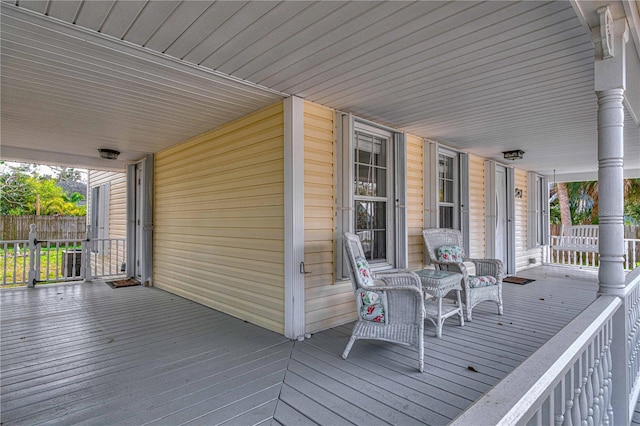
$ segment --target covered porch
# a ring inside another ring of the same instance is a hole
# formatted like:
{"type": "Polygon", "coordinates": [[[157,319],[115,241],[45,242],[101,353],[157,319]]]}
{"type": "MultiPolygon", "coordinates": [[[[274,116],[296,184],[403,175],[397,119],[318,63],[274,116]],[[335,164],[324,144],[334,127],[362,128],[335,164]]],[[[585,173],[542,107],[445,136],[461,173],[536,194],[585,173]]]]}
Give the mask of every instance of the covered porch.
{"type": "Polygon", "coordinates": [[[523,285],[504,283],[505,315],[498,316],[492,303],[480,304],[474,311],[474,320],[461,328],[453,317],[446,322],[442,339],[436,339],[433,324],[425,323],[425,374],[416,371],[413,351],[394,344],[358,341],[346,361],[340,357],[350,333],[351,324],[322,331],[303,341],[295,341],[161,290],[141,286],[113,289],[100,280],[90,283],[43,286],[32,292],[21,289],[0,291],[2,307],[2,420],[4,425],[49,423],[56,424],[220,424],[254,424],[275,422],[283,424],[448,424],[543,345],[596,299],[597,274],[573,268],[542,266],[521,274],[536,281],[523,285]]]}
{"type": "Polygon", "coordinates": [[[2,423],[258,423],[262,421],[336,423],[478,423],[605,423],[628,424],[630,406],[640,391],[640,269],[625,277],[621,179],[640,175],[640,16],[637,3],[628,0],[601,2],[158,2],[29,1],[2,1],[2,160],[39,161],[127,172],[126,220],[129,261],[150,286],[112,290],[101,282],[2,291],[2,423]],[[372,247],[385,247],[369,256],[383,269],[424,268],[422,229],[452,227],[462,231],[470,256],[503,259],[507,272],[537,279],[524,287],[505,283],[505,317],[496,316],[491,305],[477,307],[473,322],[461,328],[449,323],[441,340],[427,326],[426,374],[416,372],[409,351],[395,345],[358,342],[347,362],[339,358],[355,316],[353,294],[342,264],[341,241],[344,231],[383,229],[372,247]],[[547,183],[597,178],[602,191],[600,205],[599,276],[580,277],[575,270],[537,268],[548,245],[547,183]],[[121,153],[115,161],[97,157],[105,149],[121,153]],[[379,206],[359,221],[360,206],[379,206]],[[365,172],[366,168],[379,170],[380,181],[372,181],[365,172]],[[512,163],[506,153],[521,153],[512,163]]]}

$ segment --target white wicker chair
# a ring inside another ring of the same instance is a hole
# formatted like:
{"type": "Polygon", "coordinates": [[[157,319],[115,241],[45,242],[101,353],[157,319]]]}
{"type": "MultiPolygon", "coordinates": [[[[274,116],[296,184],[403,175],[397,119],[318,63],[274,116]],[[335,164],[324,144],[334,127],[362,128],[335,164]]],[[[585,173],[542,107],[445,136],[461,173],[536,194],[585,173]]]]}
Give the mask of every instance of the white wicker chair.
{"type": "Polygon", "coordinates": [[[420,278],[412,272],[396,272],[371,275],[371,281],[362,275],[362,263],[368,268],[359,237],[352,233],[345,233],[343,241],[345,257],[358,306],[358,319],[353,329],[351,337],[342,355],[345,360],[355,341],[359,339],[368,339],[379,340],[408,345],[416,349],[418,353],[419,372],[423,372],[424,362],[424,301],[420,278]],[[362,299],[371,292],[375,292],[384,309],[383,313],[384,321],[377,318],[375,320],[367,319],[364,313],[362,299]]]}
{"type": "Polygon", "coordinates": [[[428,261],[438,269],[454,271],[462,273],[463,301],[465,305],[466,316],[468,321],[472,321],[472,308],[482,301],[494,301],[498,306],[498,314],[503,315],[502,282],[504,271],[502,262],[498,259],[467,259],[464,252],[462,236],[459,230],[445,229],[424,229],[423,236],[428,261]],[[442,247],[455,247],[459,249],[458,253],[465,261],[472,262],[476,269],[476,276],[469,276],[466,266],[461,261],[446,261],[439,257],[438,249],[442,247]],[[478,281],[490,276],[495,279],[495,284],[476,286],[478,281]]]}

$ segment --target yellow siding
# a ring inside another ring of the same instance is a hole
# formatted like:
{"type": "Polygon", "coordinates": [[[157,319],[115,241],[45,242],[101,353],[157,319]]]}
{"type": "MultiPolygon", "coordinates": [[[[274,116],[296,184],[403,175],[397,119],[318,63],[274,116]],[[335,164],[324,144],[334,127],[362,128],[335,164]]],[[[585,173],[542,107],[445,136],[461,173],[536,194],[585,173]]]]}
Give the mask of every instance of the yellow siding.
{"type": "Polygon", "coordinates": [[[334,270],[334,216],[333,201],[335,193],[334,138],[334,111],[310,102],[304,102],[304,171],[305,248],[304,259],[307,271],[312,272],[305,277],[305,312],[306,332],[311,333],[347,322],[355,319],[355,304],[350,283],[335,283],[334,270]]]}
{"type": "MultiPolygon", "coordinates": [[[[91,170],[89,172],[89,188],[88,192],[89,204],[93,201],[90,199],[91,189],[110,182],[109,215],[109,222],[108,226],[109,234],[109,238],[126,238],[126,173],[122,172],[114,172],[91,170]]],[[[91,208],[88,204],[87,213],[87,218],[89,224],[91,208]]]]}
{"type": "Polygon", "coordinates": [[[273,106],[196,137],[158,153],[155,158],[154,285],[158,287],[274,331],[284,334],[284,122],[283,103],[273,106]]]}
{"type": "Polygon", "coordinates": [[[408,238],[408,265],[409,269],[422,269],[424,260],[422,231],[424,228],[424,177],[423,173],[424,153],[423,149],[424,145],[423,139],[412,135],[407,135],[407,216],[408,238]]]}
{"type": "Polygon", "coordinates": [[[470,215],[470,251],[469,256],[472,258],[485,258],[485,179],[484,158],[469,153],[469,165],[470,215]]]}
{"type": "Polygon", "coordinates": [[[542,261],[542,251],[541,247],[529,249],[527,248],[528,236],[528,222],[527,213],[528,209],[527,172],[520,169],[514,169],[515,181],[515,188],[522,190],[522,198],[515,198],[515,210],[514,214],[515,224],[515,231],[516,271],[518,271],[532,267],[541,265],[542,261]],[[529,259],[534,259],[534,263],[530,263],[529,259]]]}

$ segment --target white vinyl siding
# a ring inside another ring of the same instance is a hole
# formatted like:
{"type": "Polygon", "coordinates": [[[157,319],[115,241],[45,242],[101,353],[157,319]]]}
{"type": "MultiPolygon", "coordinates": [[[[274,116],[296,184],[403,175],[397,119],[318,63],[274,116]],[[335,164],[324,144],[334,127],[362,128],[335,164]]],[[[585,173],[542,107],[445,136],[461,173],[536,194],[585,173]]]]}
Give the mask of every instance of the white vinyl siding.
{"type": "Polygon", "coordinates": [[[106,183],[109,186],[108,205],[103,207],[108,207],[108,220],[107,222],[108,230],[105,237],[112,238],[125,238],[126,234],[126,173],[122,172],[117,172],[90,170],[88,174],[88,194],[87,223],[91,224],[91,216],[93,201],[91,196],[93,188],[101,187],[106,188],[106,183]]]}
{"type": "Polygon", "coordinates": [[[154,285],[158,287],[277,332],[284,333],[284,122],[283,103],[273,106],[191,139],[157,154],[155,160],[154,285]]]}
{"type": "Polygon", "coordinates": [[[485,203],[485,175],[484,158],[475,155],[469,154],[469,213],[470,245],[469,256],[473,258],[484,258],[486,253],[485,248],[486,231],[485,226],[485,212],[486,208],[485,203]]]}
{"type": "Polygon", "coordinates": [[[425,180],[423,171],[424,165],[424,139],[411,135],[406,135],[407,149],[407,212],[408,268],[412,270],[423,268],[424,252],[424,247],[422,233],[424,226],[424,182],[425,180]]]}

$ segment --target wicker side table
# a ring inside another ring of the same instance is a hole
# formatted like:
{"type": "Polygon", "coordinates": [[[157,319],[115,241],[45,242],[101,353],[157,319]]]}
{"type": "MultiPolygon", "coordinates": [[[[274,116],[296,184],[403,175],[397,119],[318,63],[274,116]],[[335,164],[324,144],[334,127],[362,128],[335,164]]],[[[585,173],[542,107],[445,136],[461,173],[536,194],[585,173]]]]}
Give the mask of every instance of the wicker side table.
{"type": "Polygon", "coordinates": [[[420,277],[424,292],[432,295],[434,299],[425,300],[425,307],[426,315],[436,327],[436,335],[439,339],[442,334],[442,327],[446,318],[457,314],[459,317],[460,325],[464,326],[464,319],[460,292],[462,289],[461,284],[462,274],[453,272],[427,269],[414,271],[420,277]],[[443,307],[443,298],[452,290],[457,292],[457,304],[451,303],[446,303],[443,307]]]}

